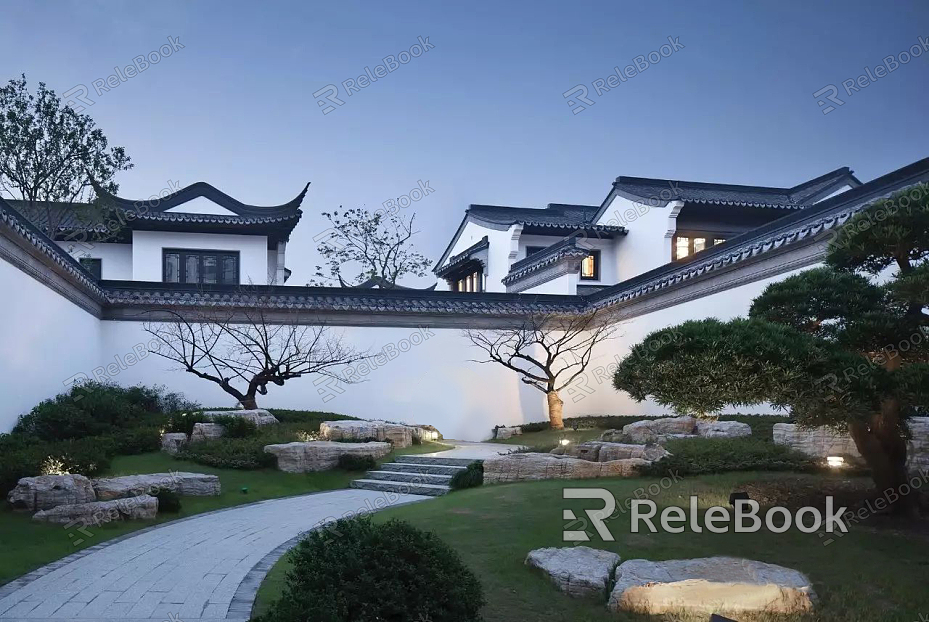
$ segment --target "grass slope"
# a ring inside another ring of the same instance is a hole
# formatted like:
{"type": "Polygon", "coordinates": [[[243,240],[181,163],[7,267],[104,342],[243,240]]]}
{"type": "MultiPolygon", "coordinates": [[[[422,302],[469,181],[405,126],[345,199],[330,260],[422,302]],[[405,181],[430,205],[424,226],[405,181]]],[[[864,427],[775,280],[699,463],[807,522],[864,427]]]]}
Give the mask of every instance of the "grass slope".
{"type": "MultiPolygon", "coordinates": [[[[562,491],[566,487],[603,487],[613,492],[619,507],[640,488],[656,482],[656,478],[532,482],[485,486],[458,492],[430,501],[378,512],[376,520],[398,518],[434,532],[456,549],[483,583],[488,603],[483,612],[486,622],[529,620],[536,622],[614,622],[628,620],[706,620],[707,616],[654,618],[608,613],[604,600],[574,600],[557,591],[542,574],[523,565],[527,552],[539,547],[562,547],[562,509],[571,507],[577,516],[584,516],[583,509],[598,507],[594,501],[564,501],[562,491]]],[[[929,593],[925,588],[927,543],[923,536],[916,536],[859,526],[826,547],[819,536],[791,530],[781,535],[769,532],[749,533],[631,533],[629,513],[622,513],[607,523],[616,541],[604,542],[591,530],[589,546],[616,551],[624,560],[642,558],[656,560],[725,555],[761,560],[800,570],[810,576],[820,600],[814,615],[790,619],[810,622],[910,622],[929,609],[929,593]]],[[[729,493],[750,481],[779,481],[782,477],[810,479],[814,486],[830,478],[822,476],[747,472],[686,477],[652,498],[660,506],[685,506],[690,495],[697,494],[702,507],[727,504],[729,493]]],[[[259,611],[279,594],[288,565],[286,557],[274,567],[259,592],[259,611]]],[[[739,613],[735,618],[744,622],[752,618],[739,613]]]]}

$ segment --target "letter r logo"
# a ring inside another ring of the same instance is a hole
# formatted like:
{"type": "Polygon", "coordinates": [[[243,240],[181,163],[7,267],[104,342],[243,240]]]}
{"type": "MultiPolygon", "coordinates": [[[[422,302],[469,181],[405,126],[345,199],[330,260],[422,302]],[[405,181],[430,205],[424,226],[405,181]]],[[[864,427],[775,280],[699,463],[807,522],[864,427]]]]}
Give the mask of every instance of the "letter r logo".
{"type": "MultiPolygon", "coordinates": [[[[563,499],[598,499],[604,502],[603,508],[596,510],[589,509],[585,511],[591,523],[604,541],[613,542],[614,538],[605,524],[605,519],[612,515],[616,507],[615,499],[610,491],[602,488],[564,488],[563,493],[563,499]]],[[[563,531],[563,541],[588,541],[587,534],[582,531],[563,531]]],[[[565,509],[562,516],[566,520],[577,520],[573,510],[565,509]]]]}

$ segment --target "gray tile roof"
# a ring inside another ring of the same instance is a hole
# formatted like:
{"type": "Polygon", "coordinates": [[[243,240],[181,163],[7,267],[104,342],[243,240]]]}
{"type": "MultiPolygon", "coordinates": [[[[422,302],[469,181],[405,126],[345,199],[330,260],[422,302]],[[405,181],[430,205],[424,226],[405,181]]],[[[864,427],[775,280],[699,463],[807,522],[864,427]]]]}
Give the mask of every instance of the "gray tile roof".
{"type": "Polygon", "coordinates": [[[518,282],[546,267],[566,259],[581,259],[587,256],[591,251],[578,246],[576,237],[570,237],[561,240],[523,259],[512,264],[508,273],[501,281],[507,286],[518,282]]]}

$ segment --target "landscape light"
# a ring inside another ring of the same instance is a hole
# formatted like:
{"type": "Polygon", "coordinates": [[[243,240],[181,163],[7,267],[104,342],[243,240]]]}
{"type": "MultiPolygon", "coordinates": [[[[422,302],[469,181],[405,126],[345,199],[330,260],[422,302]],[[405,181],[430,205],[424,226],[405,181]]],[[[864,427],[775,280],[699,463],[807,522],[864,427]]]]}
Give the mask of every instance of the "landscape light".
{"type": "Polygon", "coordinates": [[[570,440],[566,438],[562,438],[559,443],[563,446],[565,446],[569,444],[570,442],[570,440]]]}
{"type": "Polygon", "coordinates": [[[827,456],[826,461],[828,466],[834,468],[839,468],[844,466],[844,458],[839,456],[827,456]]]}

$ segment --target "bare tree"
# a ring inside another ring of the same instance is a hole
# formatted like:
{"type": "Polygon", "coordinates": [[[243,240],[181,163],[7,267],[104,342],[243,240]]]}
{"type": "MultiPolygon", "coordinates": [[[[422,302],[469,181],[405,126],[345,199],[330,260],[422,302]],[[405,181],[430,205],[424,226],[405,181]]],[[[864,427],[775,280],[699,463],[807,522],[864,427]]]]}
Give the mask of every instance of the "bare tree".
{"type": "Polygon", "coordinates": [[[180,364],[188,372],[215,383],[235,398],[247,409],[257,408],[257,395],[267,395],[269,384],[281,386],[288,380],[312,374],[336,377],[335,368],[365,359],[368,355],[347,346],[325,326],[269,322],[262,311],[248,311],[237,317],[229,316],[219,319],[213,316],[199,315],[192,320],[172,311],[172,320],[144,324],[144,330],[158,339],[159,347],[153,353],[180,364]]]}
{"type": "Polygon", "coordinates": [[[330,221],[331,227],[313,239],[318,242],[317,249],[326,261],[327,266],[317,266],[316,279],[311,280],[309,285],[353,287],[375,278],[382,287],[393,288],[404,275],[425,276],[432,261],[412,249],[411,239],[416,233],[413,227],[415,214],[407,220],[398,215],[379,211],[372,213],[362,209],[354,208],[343,211],[321,212],[330,221]],[[346,274],[349,270],[359,270],[354,276],[346,274]]]}
{"type": "Polygon", "coordinates": [[[534,387],[546,394],[549,418],[552,429],[563,429],[563,402],[558,393],[584,373],[591,359],[594,347],[599,343],[611,338],[616,333],[616,325],[610,321],[599,311],[575,315],[533,315],[521,325],[511,328],[486,330],[468,329],[465,334],[472,344],[482,349],[487,355],[487,359],[473,361],[480,363],[497,363],[520,374],[522,382],[534,387]]]}

